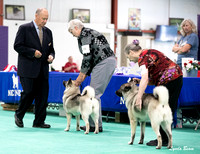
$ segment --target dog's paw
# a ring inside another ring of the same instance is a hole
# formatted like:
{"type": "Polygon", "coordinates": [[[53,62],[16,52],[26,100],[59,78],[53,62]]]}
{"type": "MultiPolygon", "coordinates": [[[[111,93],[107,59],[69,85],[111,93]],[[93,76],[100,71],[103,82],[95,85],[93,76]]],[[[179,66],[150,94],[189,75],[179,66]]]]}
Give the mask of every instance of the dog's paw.
{"type": "Polygon", "coordinates": [[[85,134],[89,134],[89,132],[85,131],[85,134]]]}
{"type": "Polygon", "coordinates": [[[143,141],[139,141],[138,144],[143,144],[143,141]]]}
{"type": "Polygon", "coordinates": [[[68,131],[70,130],[66,128],[65,130],[64,128],[64,131],[68,131]]]}
{"type": "Polygon", "coordinates": [[[82,129],[78,128],[77,127],[76,131],[80,131],[82,129]]]}
{"type": "Polygon", "coordinates": [[[168,145],[167,147],[168,149],[172,149],[172,145],[168,145]]]}
{"type": "Polygon", "coordinates": [[[95,131],[94,134],[98,134],[98,131],[95,131]]]}
{"type": "Polygon", "coordinates": [[[134,143],[131,141],[129,141],[128,144],[131,145],[134,143]]]}
{"type": "Polygon", "coordinates": [[[156,149],[161,149],[161,146],[156,146],[156,149]]]}

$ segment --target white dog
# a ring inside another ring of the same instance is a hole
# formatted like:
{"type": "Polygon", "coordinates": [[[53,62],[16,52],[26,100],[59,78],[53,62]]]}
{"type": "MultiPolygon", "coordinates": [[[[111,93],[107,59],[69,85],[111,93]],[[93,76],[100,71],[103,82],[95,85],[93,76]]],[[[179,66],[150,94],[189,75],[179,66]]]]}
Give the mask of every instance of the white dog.
{"type": "Polygon", "coordinates": [[[76,130],[79,131],[80,131],[80,115],[81,115],[83,120],[84,120],[86,127],[85,135],[89,133],[90,126],[89,125],[89,116],[91,115],[92,118],[95,124],[95,129],[94,133],[96,133],[96,135],[99,131],[98,121],[99,117],[99,103],[97,99],[95,97],[95,92],[93,88],[89,86],[85,87],[81,95],[79,87],[75,86],[74,81],[70,79],[68,80],[70,81],[63,81],[63,83],[66,89],[65,90],[63,96],[63,107],[66,112],[67,122],[67,126],[65,130],[65,131],[69,131],[70,127],[71,120],[71,116],[73,115],[75,116],[77,121],[77,125],[76,130]]]}

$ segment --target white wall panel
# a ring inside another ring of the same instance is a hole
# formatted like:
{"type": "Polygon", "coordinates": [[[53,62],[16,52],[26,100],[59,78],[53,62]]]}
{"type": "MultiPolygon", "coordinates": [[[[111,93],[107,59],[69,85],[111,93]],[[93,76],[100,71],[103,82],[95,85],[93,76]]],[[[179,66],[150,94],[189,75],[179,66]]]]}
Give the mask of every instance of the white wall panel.
{"type": "Polygon", "coordinates": [[[75,8],[86,9],[90,9],[91,19],[91,23],[99,23],[110,24],[111,18],[111,0],[4,0],[4,4],[20,5],[24,5],[25,6],[25,10],[26,20],[32,20],[34,17],[36,9],[44,7],[48,9],[50,16],[49,21],[56,22],[68,22],[71,18],[71,9],[75,8]]]}
{"type": "MultiPolygon", "coordinates": [[[[67,61],[67,57],[71,55],[74,56],[74,60],[80,65],[81,56],[78,50],[76,39],[71,36],[67,31],[67,24],[71,17],[71,9],[74,8],[86,9],[90,9],[90,24],[87,24],[88,27],[91,27],[101,32],[106,33],[110,35],[110,39],[111,48],[114,49],[114,33],[113,26],[111,29],[109,26],[111,19],[111,0],[4,0],[4,5],[8,4],[17,5],[25,5],[25,12],[26,20],[22,21],[4,20],[4,25],[9,27],[9,63],[16,64],[17,60],[17,54],[13,48],[14,39],[19,25],[26,22],[29,22],[34,19],[35,12],[37,8],[44,7],[48,9],[50,15],[47,25],[53,32],[54,40],[54,44],[56,51],[56,59],[54,63],[56,69],[61,69],[61,66],[67,61]]],[[[156,25],[167,25],[168,23],[169,17],[178,18],[189,18],[193,20],[196,25],[197,23],[197,14],[200,14],[200,0],[118,0],[118,29],[128,29],[128,8],[141,8],[141,30],[148,30],[152,27],[155,31],[156,25]]],[[[171,54],[171,49],[173,44],[165,43],[158,43],[153,41],[152,47],[156,49],[162,50],[173,59],[176,56],[171,54]]],[[[120,36],[118,40],[117,56],[120,57],[121,49],[120,42],[120,36]]]]}

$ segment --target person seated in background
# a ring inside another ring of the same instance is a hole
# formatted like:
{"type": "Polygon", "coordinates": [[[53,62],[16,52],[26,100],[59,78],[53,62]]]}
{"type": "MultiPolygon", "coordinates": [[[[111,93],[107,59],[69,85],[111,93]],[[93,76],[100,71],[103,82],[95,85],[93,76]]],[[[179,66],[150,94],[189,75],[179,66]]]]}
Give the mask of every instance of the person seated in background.
{"type": "Polygon", "coordinates": [[[179,41],[175,44],[172,50],[174,52],[178,54],[177,64],[182,68],[182,58],[194,58],[194,60],[197,60],[198,49],[199,45],[199,41],[197,33],[196,26],[193,22],[193,21],[189,19],[185,19],[181,24],[181,28],[180,32],[182,36],[179,41]]]}
{"type": "Polygon", "coordinates": [[[73,58],[74,57],[70,56],[68,58],[68,62],[65,64],[66,65],[62,67],[62,71],[67,72],[79,72],[77,64],[73,62],[73,58]]]}

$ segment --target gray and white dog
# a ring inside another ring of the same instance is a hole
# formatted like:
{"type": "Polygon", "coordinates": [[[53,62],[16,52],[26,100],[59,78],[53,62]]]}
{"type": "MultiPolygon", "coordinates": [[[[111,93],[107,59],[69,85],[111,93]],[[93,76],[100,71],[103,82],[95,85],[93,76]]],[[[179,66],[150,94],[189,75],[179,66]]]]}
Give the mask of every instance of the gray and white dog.
{"type": "Polygon", "coordinates": [[[80,131],[80,115],[81,115],[83,120],[84,120],[86,127],[85,135],[86,134],[88,134],[90,126],[89,125],[89,116],[91,115],[92,118],[95,124],[95,129],[94,133],[96,133],[96,135],[99,131],[98,121],[99,117],[99,103],[97,99],[95,97],[95,93],[94,89],[90,86],[85,87],[82,92],[81,94],[80,92],[80,88],[76,86],[75,87],[75,82],[73,80],[69,79],[68,81],[63,81],[64,87],[65,85],[65,90],[62,98],[63,100],[63,107],[66,112],[67,124],[65,131],[69,131],[70,128],[71,118],[73,114],[76,118],[77,123],[76,130],[79,131],[80,131]]]}
{"type": "Polygon", "coordinates": [[[141,127],[141,135],[140,139],[139,144],[143,144],[145,130],[146,122],[149,116],[149,118],[151,122],[151,125],[154,131],[157,136],[158,143],[156,148],[159,149],[162,147],[162,142],[161,135],[159,131],[160,125],[166,133],[168,137],[168,148],[172,148],[172,133],[171,129],[172,119],[172,113],[170,108],[168,104],[169,96],[167,88],[163,86],[157,86],[153,91],[153,95],[144,93],[142,97],[142,107],[141,111],[138,110],[135,105],[138,92],[138,85],[137,87],[138,81],[133,79],[132,80],[125,84],[121,85],[120,89],[116,91],[116,94],[121,97],[123,96],[125,101],[125,104],[128,110],[128,114],[130,122],[131,130],[131,139],[129,143],[129,144],[133,144],[135,136],[136,129],[137,123],[139,120],[141,127]]]}

